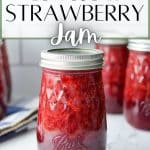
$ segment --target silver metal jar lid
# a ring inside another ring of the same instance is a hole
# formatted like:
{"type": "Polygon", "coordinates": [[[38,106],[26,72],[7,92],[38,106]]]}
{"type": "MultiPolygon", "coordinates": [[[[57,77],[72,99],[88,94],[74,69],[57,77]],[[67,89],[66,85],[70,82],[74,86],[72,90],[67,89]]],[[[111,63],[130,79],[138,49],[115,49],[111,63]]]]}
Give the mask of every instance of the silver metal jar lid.
{"type": "Polygon", "coordinates": [[[101,33],[102,39],[100,42],[100,44],[107,45],[127,45],[128,41],[125,37],[125,36],[119,33],[114,32],[116,33],[110,32],[103,32],[105,33],[101,33]]]}
{"type": "Polygon", "coordinates": [[[128,48],[129,50],[140,51],[146,52],[150,52],[150,39],[131,39],[130,41],[129,39],[128,48]]]}
{"type": "Polygon", "coordinates": [[[104,53],[100,50],[90,49],[66,48],[68,49],[55,49],[44,51],[41,52],[41,67],[50,68],[48,69],[63,70],[86,70],[102,68],[103,66],[103,57],[104,53]]]}
{"type": "Polygon", "coordinates": [[[127,39],[122,39],[124,38],[120,39],[115,38],[117,39],[113,38],[115,39],[110,39],[106,38],[108,39],[102,39],[100,42],[100,44],[107,45],[126,45],[128,43],[127,39]]]}

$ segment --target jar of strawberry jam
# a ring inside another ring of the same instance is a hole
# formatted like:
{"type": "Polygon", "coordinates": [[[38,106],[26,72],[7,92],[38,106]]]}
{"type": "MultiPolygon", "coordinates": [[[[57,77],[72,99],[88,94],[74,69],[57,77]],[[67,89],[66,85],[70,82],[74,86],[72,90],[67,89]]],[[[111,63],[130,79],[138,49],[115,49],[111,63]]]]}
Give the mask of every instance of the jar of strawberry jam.
{"type": "Polygon", "coordinates": [[[106,102],[106,109],[108,113],[122,113],[123,107],[123,95],[125,79],[125,74],[128,56],[127,45],[127,40],[125,39],[103,39],[100,44],[97,44],[96,47],[97,49],[101,49],[104,53],[104,67],[102,72],[104,87],[106,102]]]}
{"type": "Polygon", "coordinates": [[[125,90],[124,97],[124,112],[128,122],[133,126],[140,129],[150,130],[150,40],[129,40],[129,46],[128,44],[129,53],[129,57],[127,69],[126,80],[125,90]]]}
{"type": "Polygon", "coordinates": [[[78,49],[55,49],[53,50],[43,51],[41,54],[42,78],[41,86],[40,99],[39,109],[38,113],[37,132],[38,149],[41,150],[105,150],[106,138],[106,121],[105,102],[104,95],[101,72],[103,64],[103,52],[94,50],[78,49]]]}
{"type": "Polygon", "coordinates": [[[2,45],[2,49],[1,53],[2,53],[3,66],[5,75],[6,84],[7,88],[7,102],[10,102],[11,98],[11,91],[12,87],[11,82],[11,76],[10,72],[9,61],[7,53],[7,49],[5,40],[3,40],[2,45]]]}
{"type": "Polygon", "coordinates": [[[1,120],[4,115],[5,115],[7,102],[6,103],[7,99],[7,88],[6,83],[4,70],[3,65],[3,59],[2,55],[3,47],[3,43],[1,39],[0,42],[0,118],[1,120]]]}

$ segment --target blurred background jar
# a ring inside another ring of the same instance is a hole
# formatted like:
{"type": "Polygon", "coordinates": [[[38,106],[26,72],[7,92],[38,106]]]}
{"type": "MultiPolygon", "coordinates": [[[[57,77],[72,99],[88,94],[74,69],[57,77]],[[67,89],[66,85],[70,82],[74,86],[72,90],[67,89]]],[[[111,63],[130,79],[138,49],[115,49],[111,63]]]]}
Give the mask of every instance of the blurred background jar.
{"type": "Polygon", "coordinates": [[[138,39],[140,40],[129,40],[129,46],[128,44],[129,53],[129,57],[126,76],[126,81],[124,97],[124,113],[128,122],[133,126],[137,128],[148,130],[150,130],[150,40],[142,40],[138,39]]]}
{"type": "Polygon", "coordinates": [[[103,85],[101,72],[103,65],[103,51],[80,49],[54,49],[56,50],[43,51],[41,54],[42,77],[39,108],[38,117],[37,130],[37,134],[38,146],[39,150],[57,149],[74,150],[88,150],[105,150],[106,144],[106,119],[105,102],[103,85]]]}
{"type": "Polygon", "coordinates": [[[125,39],[104,39],[100,42],[101,43],[96,45],[96,48],[102,50],[104,53],[104,67],[102,72],[103,78],[104,87],[106,103],[106,109],[108,113],[122,113],[123,109],[123,95],[125,79],[125,75],[127,62],[128,57],[127,44],[127,40],[125,39]]]}
{"type": "Polygon", "coordinates": [[[5,40],[2,41],[2,46],[1,50],[2,56],[3,66],[5,77],[7,89],[7,102],[10,102],[11,100],[11,90],[12,92],[11,78],[10,69],[8,56],[7,51],[7,46],[5,40]]]}
{"type": "Polygon", "coordinates": [[[3,43],[4,44],[2,40],[0,40],[0,119],[3,119],[1,118],[5,115],[6,111],[6,107],[8,98],[7,95],[8,97],[8,91],[6,81],[6,76],[4,68],[3,53],[4,47],[3,43]]]}

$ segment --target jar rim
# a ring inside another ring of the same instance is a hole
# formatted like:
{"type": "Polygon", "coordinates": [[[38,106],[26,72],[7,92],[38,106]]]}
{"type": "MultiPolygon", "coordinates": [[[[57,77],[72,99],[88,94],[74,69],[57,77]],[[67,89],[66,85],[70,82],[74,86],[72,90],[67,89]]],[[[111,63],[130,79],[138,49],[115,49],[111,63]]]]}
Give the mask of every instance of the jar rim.
{"type": "Polygon", "coordinates": [[[130,41],[129,39],[128,48],[130,50],[139,51],[146,52],[150,52],[150,39],[131,39],[130,41]]]}
{"type": "Polygon", "coordinates": [[[41,52],[41,61],[40,66],[43,67],[51,69],[64,70],[84,70],[93,69],[102,68],[103,64],[103,57],[104,53],[100,50],[92,49],[71,48],[60,48],[62,49],[57,49],[45,50],[41,52]]]}

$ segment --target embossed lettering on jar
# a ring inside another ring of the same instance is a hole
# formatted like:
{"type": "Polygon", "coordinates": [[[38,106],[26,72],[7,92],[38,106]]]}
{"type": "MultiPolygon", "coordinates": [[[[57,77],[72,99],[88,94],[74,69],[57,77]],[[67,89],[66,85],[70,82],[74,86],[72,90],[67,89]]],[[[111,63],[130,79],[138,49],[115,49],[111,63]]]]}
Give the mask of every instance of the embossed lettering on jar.
{"type": "Polygon", "coordinates": [[[125,74],[128,56],[127,45],[127,40],[123,39],[104,39],[106,40],[102,40],[101,43],[96,45],[96,48],[99,49],[103,50],[104,54],[104,67],[102,73],[103,77],[104,87],[106,102],[106,109],[108,113],[122,113],[123,107],[123,95],[125,79],[125,74]]]}
{"type": "Polygon", "coordinates": [[[106,117],[104,99],[104,95],[101,72],[102,67],[103,63],[103,54],[101,51],[81,49],[58,49],[54,50],[44,51],[41,54],[42,77],[39,109],[38,116],[37,131],[38,149],[41,150],[105,150],[106,140],[106,117]]]}
{"type": "Polygon", "coordinates": [[[150,130],[150,40],[131,40],[130,39],[128,49],[129,47],[129,57],[127,70],[126,79],[126,83],[124,97],[124,104],[125,102],[124,108],[124,112],[127,119],[130,124],[135,127],[141,129],[150,130]]]}

